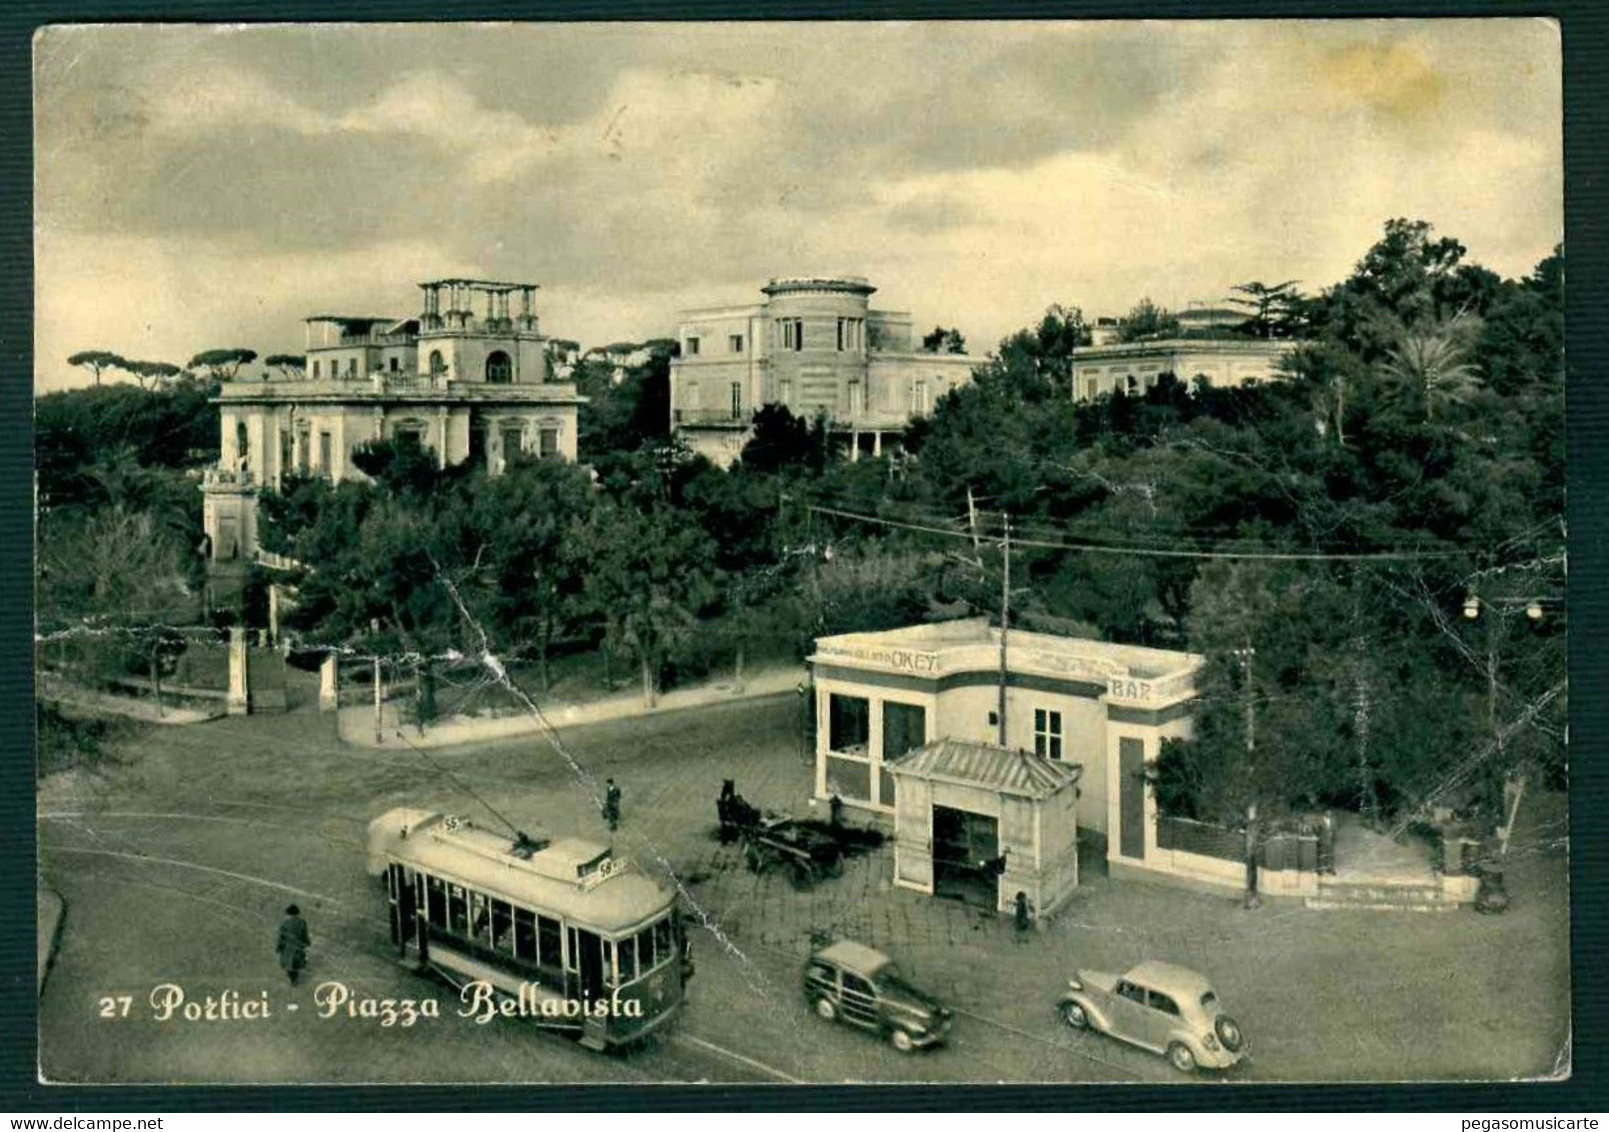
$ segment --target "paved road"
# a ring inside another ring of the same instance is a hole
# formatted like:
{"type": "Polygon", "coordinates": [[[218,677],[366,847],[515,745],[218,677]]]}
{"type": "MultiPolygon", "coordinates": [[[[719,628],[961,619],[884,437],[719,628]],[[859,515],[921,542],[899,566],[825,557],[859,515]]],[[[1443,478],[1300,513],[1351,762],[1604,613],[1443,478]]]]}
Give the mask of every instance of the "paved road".
{"type": "Polygon", "coordinates": [[[1107,967],[1151,955],[1209,970],[1258,1046],[1258,1058],[1240,1077],[1295,1079],[1512,1076],[1549,1072],[1568,1032],[1567,919],[1561,865],[1541,835],[1510,877],[1518,908],[1503,919],[1269,909],[1257,919],[1237,918],[1230,901],[1092,878],[1056,931],[1019,947],[1006,923],[890,887],[886,853],[852,862],[844,877],[807,894],[747,872],[711,835],[714,797],[727,776],[752,800],[781,807],[806,797],[809,772],[797,757],[793,696],[565,731],[563,754],[536,740],[430,752],[356,750],[335,743],[330,717],[294,714],[143,731],[106,779],[47,783],[41,794],[41,862],[68,909],[57,961],[41,999],[42,1065],[50,1079],[101,1081],[1174,1081],[1162,1060],[1102,1038],[1061,1030],[1049,1007],[1072,962],[1107,967]],[[479,1025],[453,1015],[449,991],[397,966],[389,955],[381,896],[363,870],[363,829],[369,817],[401,803],[481,815],[487,802],[523,828],[605,835],[586,778],[622,781],[626,816],[616,846],[654,871],[671,870],[722,935],[697,933],[698,970],[686,1012],[666,1039],[627,1056],[599,1056],[512,1022],[479,1025]],[[811,930],[824,928],[890,948],[908,970],[962,1010],[951,1046],[905,1057],[867,1036],[820,1022],[804,1009],[796,978],[811,930]],[[445,1017],[402,1029],[362,1019],[314,1019],[308,988],[290,991],[275,964],[271,941],[283,905],[294,898],[307,911],[315,937],[311,980],[338,979],[375,998],[442,997],[445,1017]],[[143,1006],[152,986],[180,982],[190,997],[268,991],[275,1015],[264,1022],[155,1022],[143,1006]],[[129,1018],[100,1018],[101,998],[134,995],[129,1018]],[[1531,1010],[1516,1013],[1507,986],[1529,985],[1531,1010]]]}

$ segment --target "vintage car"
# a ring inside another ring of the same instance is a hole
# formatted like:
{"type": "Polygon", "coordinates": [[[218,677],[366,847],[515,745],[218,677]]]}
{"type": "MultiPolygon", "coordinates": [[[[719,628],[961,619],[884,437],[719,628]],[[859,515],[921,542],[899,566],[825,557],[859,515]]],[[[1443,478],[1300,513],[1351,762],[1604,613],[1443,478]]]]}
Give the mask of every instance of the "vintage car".
{"type": "Polygon", "coordinates": [[[1204,977],[1179,965],[1147,960],[1121,975],[1082,969],[1070,981],[1059,1003],[1059,1012],[1066,1024],[1075,1029],[1091,1028],[1166,1056],[1175,1068],[1188,1073],[1200,1068],[1228,1068],[1247,1057],[1247,1044],[1238,1024],[1221,1010],[1217,995],[1204,977]]]}
{"type": "Polygon", "coordinates": [[[811,955],[804,972],[804,992],[818,1016],[830,1021],[838,1020],[883,1035],[898,1051],[907,1052],[943,1042],[951,1023],[951,1011],[929,995],[907,982],[887,955],[862,944],[844,939],[820,948],[811,955]]]}

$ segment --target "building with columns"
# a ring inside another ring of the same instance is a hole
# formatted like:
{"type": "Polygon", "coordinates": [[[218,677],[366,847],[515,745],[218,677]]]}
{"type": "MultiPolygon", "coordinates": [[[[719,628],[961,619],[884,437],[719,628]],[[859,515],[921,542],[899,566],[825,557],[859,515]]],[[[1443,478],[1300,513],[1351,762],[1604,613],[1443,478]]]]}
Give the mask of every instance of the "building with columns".
{"type": "Polygon", "coordinates": [[[751,435],[754,411],[767,404],[784,405],[797,417],[826,419],[833,435],[848,445],[851,458],[881,454],[885,446],[898,443],[910,419],[927,415],[942,396],[967,381],[980,359],[964,355],[929,353],[915,348],[910,314],[871,309],[869,301],[876,288],[859,276],[772,279],[761,291],[765,299],[753,304],[686,310],[679,317],[680,356],[671,363],[671,426],[694,450],[724,467],[737,458],[751,435]]]}
{"type": "Polygon", "coordinates": [[[258,557],[257,501],[260,490],[279,487],[287,475],[320,475],[336,481],[365,477],[350,459],[354,448],[377,439],[410,438],[434,454],[442,466],[476,459],[495,475],[517,453],[572,460],[576,458],[578,396],[573,385],[559,382],[533,307],[535,284],[447,278],[422,284],[422,313],[406,319],[364,316],[318,315],[306,319],[306,366],[301,375],[238,379],[224,384],[216,400],[220,410],[221,458],[203,481],[205,527],[213,562],[248,562],[258,557]]]}

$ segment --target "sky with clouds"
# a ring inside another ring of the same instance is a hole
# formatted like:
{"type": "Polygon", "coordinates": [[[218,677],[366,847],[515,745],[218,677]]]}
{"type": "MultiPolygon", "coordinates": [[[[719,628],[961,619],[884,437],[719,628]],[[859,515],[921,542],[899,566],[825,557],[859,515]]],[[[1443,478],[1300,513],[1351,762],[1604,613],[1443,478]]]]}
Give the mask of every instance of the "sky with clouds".
{"type": "Polygon", "coordinates": [[[1235,282],[1294,278],[1314,290],[1343,278],[1393,215],[1426,219],[1503,275],[1523,275],[1562,238],[1561,64],[1557,26],[1541,20],[1315,22],[56,27],[36,38],[36,388],[87,383],[64,359],[83,348],[179,362],[211,346],[300,353],[303,317],[316,313],[417,314],[420,280],[461,275],[536,281],[544,330],[591,345],[672,334],[678,308],[751,300],[771,276],[824,272],[866,275],[880,288],[875,303],[961,329],[978,353],[1057,302],[1119,315],[1144,296],[1171,307],[1221,298],[1235,282]]]}

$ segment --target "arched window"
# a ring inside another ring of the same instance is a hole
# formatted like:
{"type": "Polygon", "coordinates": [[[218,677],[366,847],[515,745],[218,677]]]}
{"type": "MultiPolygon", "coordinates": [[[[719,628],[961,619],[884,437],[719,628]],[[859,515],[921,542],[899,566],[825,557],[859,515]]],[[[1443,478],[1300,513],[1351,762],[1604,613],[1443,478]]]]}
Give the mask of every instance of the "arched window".
{"type": "Polygon", "coordinates": [[[512,379],[512,362],[509,355],[505,351],[497,350],[488,355],[485,366],[485,380],[490,383],[510,383],[512,379]]]}
{"type": "Polygon", "coordinates": [[[428,361],[429,373],[433,375],[439,375],[445,371],[445,365],[442,353],[438,350],[432,350],[429,355],[428,361]]]}

